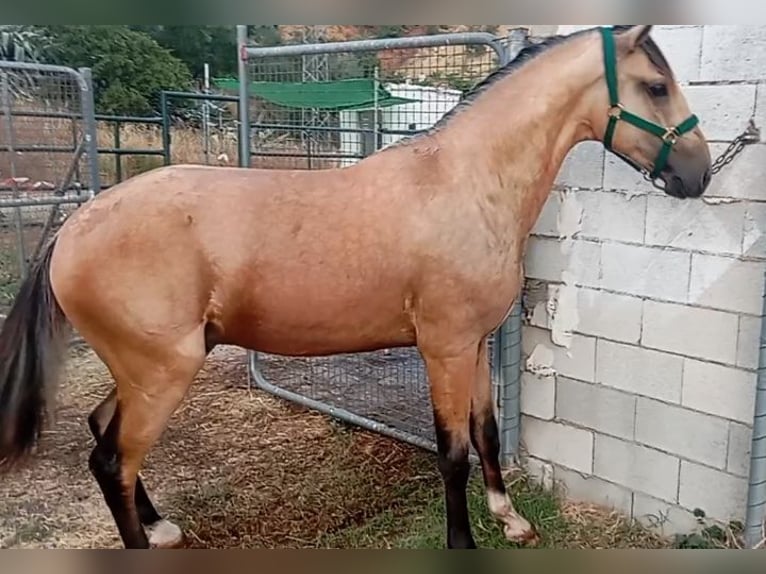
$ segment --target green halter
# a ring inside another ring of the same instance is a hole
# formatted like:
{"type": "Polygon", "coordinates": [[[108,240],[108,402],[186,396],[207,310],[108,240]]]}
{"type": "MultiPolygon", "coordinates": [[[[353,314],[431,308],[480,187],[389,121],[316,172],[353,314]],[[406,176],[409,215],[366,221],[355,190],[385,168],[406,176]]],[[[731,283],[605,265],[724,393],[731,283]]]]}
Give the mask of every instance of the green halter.
{"type": "Polygon", "coordinates": [[[617,121],[622,120],[654,135],[661,139],[663,143],[655,162],[654,168],[650,175],[652,180],[656,179],[665,166],[672,147],[682,135],[692,130],[698,123],[698,118],[693,114],[675,127],[666,128],[627,111],[619,101],[616,68],[616,54],[614,38],[611,27],[600,27],[603,43],[603,49],[606,80],[609,92],[610,107],[608,112],[609,120],[604,138],[604,146],[641,171],[646,171],[629,158],[615,152],[612,148],[612,141],[617,121]]]}

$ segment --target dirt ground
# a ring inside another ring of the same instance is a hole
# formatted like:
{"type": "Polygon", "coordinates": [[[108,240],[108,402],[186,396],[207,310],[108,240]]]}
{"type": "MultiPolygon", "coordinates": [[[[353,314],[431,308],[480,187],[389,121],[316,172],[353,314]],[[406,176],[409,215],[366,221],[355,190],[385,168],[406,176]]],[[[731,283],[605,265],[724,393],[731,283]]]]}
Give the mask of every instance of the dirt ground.
{"type": "MultiPolygon", "coordinates": [[[[148,456],[142,476],[160,511],[185,529],[189,546],[203,548],[262,547],[316,547],[335,532],[359,524],[381,512],[396,512],[397,506],[406,507],[417,489],[426,485],[430,489],[439,483],[430,453],[384,437],[347,426],[249,387],[244,351],[234,347],[215,350],[161,440],[148,456]]],[[[39,451],[25,469],[0,481],[0,548],[100,548],[121,546],[112,518],[86,465],[93,442],[87,427],[87,415],[111,387],[112,381],[103,363],[88,349],[73,349],[58,397],[57,420],[44,439],[39,451]]]]}

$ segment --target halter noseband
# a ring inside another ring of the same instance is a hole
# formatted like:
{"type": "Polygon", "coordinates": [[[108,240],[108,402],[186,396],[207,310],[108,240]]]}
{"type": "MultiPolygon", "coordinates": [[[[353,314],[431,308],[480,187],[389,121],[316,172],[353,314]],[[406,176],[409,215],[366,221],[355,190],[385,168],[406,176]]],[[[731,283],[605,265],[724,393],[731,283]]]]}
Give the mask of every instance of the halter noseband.
{"type": "Polygon", "coordinates": [[[652,180],[656,179],[665,166],[672,147],[682,135],[694,129],[698,122],[697,116],[693,114],[676,126],[668,128],[659,125],[627,111],[619,101],[616,68],[616,54],[614,38],[611,27],[600,27],[603,43],[603,50],[606,80],[609,93],[610,107],[608,113],[609,119],[604,138],[604,144],[607,149],[620,157],[640,171],[647,171],[636,164],[636,162],[612,149],[612,141],[617,121],[622,120],[656,136],[662,140],[662,146],[657,156],[653,170],[650,175],[652,180]]]}

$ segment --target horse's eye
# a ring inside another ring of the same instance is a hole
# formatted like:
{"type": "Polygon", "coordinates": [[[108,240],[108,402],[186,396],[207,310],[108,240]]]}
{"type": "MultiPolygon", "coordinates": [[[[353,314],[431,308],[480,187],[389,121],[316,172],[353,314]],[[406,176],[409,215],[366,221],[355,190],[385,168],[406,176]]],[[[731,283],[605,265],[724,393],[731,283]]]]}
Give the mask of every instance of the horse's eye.
{"type": "Polygon", "coordinates": [[[648,90],[652,97],[658,98],[665,97],[668,95],[667,85],[663,83],[659,83],[655,84],[651,84],[648,86],[648,90]]]}

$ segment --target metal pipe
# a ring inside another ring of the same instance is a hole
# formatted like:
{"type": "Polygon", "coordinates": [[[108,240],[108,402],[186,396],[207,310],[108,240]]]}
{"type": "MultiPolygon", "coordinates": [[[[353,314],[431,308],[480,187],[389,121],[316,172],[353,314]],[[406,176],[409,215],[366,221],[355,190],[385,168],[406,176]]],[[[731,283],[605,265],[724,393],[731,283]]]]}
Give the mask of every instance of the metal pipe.
{"type": "Polygon", "coordinates": [[[323,54],[362,51],[440,47],[447,45],[474,45],[481,44],[489,46],[502,58],[505,53],[505,49],[496,36],[488,33],[475,32],[471,33],[452,33],[407,37],[375,39],[348,41],[261,47],[245,47],[246,57],[283,57],[313,54],[323,54]]]}
{"type": "Polygon", "coordinates": [[[247,46],[248,38],[246,25],[237,25],[238,71],[239,93],[238,103],[239,126],[239,155],[238,162],[240,167],[250,167],[250,134],[249,105],[249,81],[247,65],[247,60],[250,49],[247,46]]]}
{"type": "Polygon", "coordinates": [[[749,476],[746,503],[746,513],[744,531],[745,545],[749,548],[755,547],[766,539],[766,402],[766,320],[766,278],[764,284],[760,334],[759,357],[751,445],[749,476]]]}
{"type": "Polygon", "coordinates": [[[163,91],[166,97],[173,98],[189,99],[194,100],[212,101],[235,102],[239,102],[239,98],[240,97],[220,94],[188,92],[176,91],[163,91]]]}
{"type": "MultiPolygon", "coordinates": [[[[10,160],[10,173],[13,184],[13,192],[14,198],[18,198],[18,186],[16,183],[16,155],[18,150],[14,149],[15,136],[13,125],[13,118],[11,114],[12,107],[8,72],[2,73],[2,108],[6,114],[5,129],[5,135],[8,143],[7,147],[9,152],[10,160]]],[[[20,207],[16,207],[15,212],[16,242],[16,246],[20,275],[22,280],[26,279],[28,274],[23,229],[23,217],[20,207]]]]}
{"type": "Polygon", "coordinates": [[[46,206],[70,204],[79,204],[84,203],[90,199],[87,195],[81,194],[75,196],[27,198],[9,199],[0,199],[0,208],[30,207],[37,206],[46,206]]]}
{"type": "Polygon", "coordinates": [[[90,68],[80,68],[79,75],[82,79],[81,88],[82,108],[83,120],[84,124],[83,128],[87,152],[90,180],[90,191],[92,195],[97,195],[101,190],[97,132],[95,117],[95,105],[93,88],[92,75],[90,68]]]}
{"type": "Polygon", "coordinates": [[[162,123],[162,139],[163,151],[164,165],[170,165],[171,161],[171,147],[170,124],[168,106],[168,99],[167,92],[163,91],[160,94],[160,103],[162,123]]]}

